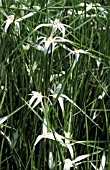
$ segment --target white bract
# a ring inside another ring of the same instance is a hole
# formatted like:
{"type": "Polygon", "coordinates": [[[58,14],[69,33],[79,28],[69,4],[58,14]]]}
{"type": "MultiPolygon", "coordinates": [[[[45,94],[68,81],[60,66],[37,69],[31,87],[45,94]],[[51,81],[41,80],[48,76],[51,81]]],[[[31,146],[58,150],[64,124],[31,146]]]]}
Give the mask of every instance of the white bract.
{"type": "Polygon", "coordinates": [[[72,54],[76,56],[76,58],[80,58],[79,57],[80,52],[82,54],[87,54],[91,55],[91,53],[90,53],[86,50],[78,49],[80,50],[74,49],[76,50],[72,50],[67,47],[63,45],[63,48],[67,49],[70,53],[66,56],[68,56],[72,54]]]}
{"type": "MultiPolygon", "coordinates": [[[[70,149],[70,144],[67,144],[63,142],[63,139],[65,139],[65,137],[61,135],[60,135],[56,132],[48,132],[44,131],[42,135],[39,135],[35,141],[33,149],[34,147],[35,149],[35,146],[41,141],[39,140],[46,139],[55,140],[59,143],[64,147],[67,147],[70,153],[71,154],[72,153],[70,149]]],[[[43,126],[45,126],[44,124],[43,126]]],[[[71,155],[71,156],[72,156],[73,155],[71,155]]]]}
{"type": "Polygon", "coordinates": [[[7,34],[7,31],[9,27],[13,22],[15,26],[15,28],[18,32],[19,35],[20,33],[20,26],[19,22],[34,15],[36,12],[30,12],[30,13],[20,18],[16,19],[15,15],[12,15],[8,16],[7,14],[5,15],[7,18],[8,19],[4,22],[6,22],[5,27],[4,29],[7,34]]]}
{"type": "Polygon", "coordinates": [[[8,118],[8,116],[3,116],[5,117],[0,118],[0,124],[1,124],[7,120],[8,118]]]}
{"type": "Polygon", "coordinates": [[[52,52],[53,53],[56,47],[55,47],[59,41],[60,43],[63,42],[68,42],[68,40],[63,38],[64,37],[53,37],[51,36],[47,38],[46,37],[42,37],[38,38],[39,39],[37,40],[42,39],[40,43],[39,41],[39,44],[36,45],[35,43],[34,45],[36,48],[37,49],[44,52],[44,55],[46,55],[48,51],[48,53],[52,52]]]}
{"type": "Polygon", "coordinates": [[[106,159],[105,153],[103,153],[103,154],[100,165],[99,170],[104,170],[105,169],[106,159]]]}
{"type": "Polygon", "coordinates": [[[66,160],[65,158],[65,162],[64,165],[63,170],[70,170],[71,167],[73,167],[72,162],[68,157],[66,160]]]}
{"type": "Polygon", "coordinates": [[[60,91],[62,87],[62,84],[60,84],[56,87],[55,94],[58,94],[60,91]]]}
{"type": "Polygon", "coordinates": [[[101,162],[99,168],[98,168],[91,162],[90,162],[94,169],[97,170],[105,170],[106,160],[105,151],[102,156],[101,162]]]}
{"type": "MultiPolygon", "coordinates": [[[[103,18],[107,18],[106,17],[108,13],[101,5],[102,4],[96,3],[97,4],[92,3],[88,4],[87,2],[86,4],[86,12],[90,11],[92,8],[92,14],[94,9],[94,14],[89,15],[87,14],[86,13],[86,17],[96,17],[97,15],[96,11],[99,12],[98,16],[103,18]]],[[[84,13],[85,11],[78,11],[78,14],[81,15],[81,13],[84,18],[84,13]]],[[[81,3],[77,6],[82,7],[84,7],[85,9],[85,3],[81,3]]]]}
{"type": "MultiPolygon", "coordinates": [[[[91,122],[95,124],[97,127],[101,129],[98,125],[98,124],[95,123],[83,110],[72,100],[67,96],[65,94],[61,94],[58,98],[59,103],[63,113],[64,115],[64,107],[63,98],[64,98],[72,104],[85,115],[86,115],[86,116],[90,121],[91,119],[91,122]]],[[[52,97],[56,98],[58,94],[53,93],[52,89],[51,92],[54,94],[49,96],[54,96],[52,97]]]]}
{"type": "MultiPolygon", "coordinates": [[[[62,84],[59,84],[56,88],[55,92],[54,93],[52,89],[51,92],[52,93],[54,94],[49,96],[53,96],[53,98],[56,98],[62,87],[62,84]]],[[[61,95],[58,97],[58,101],[62,111],[63,115],[64,118],[64,108],[63,97],[61,95]]]]}
{"type": "Polygon", "coordinates": [[[75,169],[77,169],[77,165],[83,163],[82,160],[83,160],[89,157],[91,155],[89,154],[85,154],[87,155],[83,155],[76,157],[72,162],[69,158],[65,159],[65,163],[63,169],[64,170],[70,170],[71,167],[75,167],[75,169]]]}
{"type": "Polygon", "coordinates": [[[45,133],[43,134],[38,136],[34,144],[34,148],[38,142],[42,139],[44,138],[47,139],[55,140],[59,142],[62,146],[65,146],[63,140],[62,140],[64,137],[60,135],[56,132],[47,132],[49,133],[45,133]]]}
{"type": "Polygon", "coordinates": [[[108,13],[101,5],[102,4],[96,3],[96,7],[95,4],[93,8],[96,12],[98,10],[100,13],[101,14],[100,17],[106,18],[108,13]]]}
{"type": "MultiPolygon", "coordinates": [[[[86,11],[88,11],[93,8],[93,4],[92,3],[88,4],[86,2],[86,11]]],[[[77,6],[81,7],[85,7],[85,3],[81,3],[77,6]]]]}
{"type": "Polygon", "coordinates": [[[65,26],[70,27],[68,26],[69,25],[63,24],[58,20],[60,19],[58,19],[53,20],[55,21],[51,20],[52,28],[51,36],[54,36],[55,32],[56,34],[57,29],[61,31],[59,32],[61,32],[63,37],[65,36],[65,26]]]}
{"type": "Polygon", "coordinates": [[[8,29],[11,24],[14,23],[15,24],[15,28],[16,28],[19,34],[20,34],[20,25],[18,21],[16,20],[14,15],[12,15],[8,16],[8,19],[6,21],[5,27],[5,31],[6,33],[8,29]]]}
{"type": "Polygon", "coordinates": [[[55,164],[54,159],[53,161],[53,156],[52,152],[49,152],[49,156],[48,163],[49,169],[52,170],[54,168],[55,164]]]}
{"type": "Polygon", "coordinates": [[[32,94],[28,94],[32,96],[30,100],[29,101],[29,107],[32,107],[33,110],[39,103],[41,103],[41,107],[43,108],[39,109],[45,113],[44,108],[43,101],[41,100],[45,97],[47,99],[49,99],[47,100],[51,103],[49,104],[52,104],[49,98],[45,96],[44,97],[41,92],[33,91],[32,90],[32,94]]]}
{"type": "MultiPolygon", "coordinates": [[[[64,106],[63,97],[61,95],[58,97],[58,101],[62,111],[63,115],[64,118],[64,106]]],[[[56,98],[62,87],[62,84],[59,84],[56,89],[55,93],[54,98],[56,98]]]]}
{"type": "Polygon", "coordinates": [[[73,149],[71,144],[70,143],[71,136],[70,132],[65,132],[64,130],[65,138],[65,143],[70,153],[72,160],[74,156],[74,154],[73,149]]]}
{"type": "MultiPolygon", "coordinates": [[[[72,53],[75,55],[74,66],[74,68],[77,62],[78,62],[80,53],[83,54],[90,54],[90,53],[81,49],[77,50],[76,48],[72,53]]],[[[71,55],[71,52],[70,53],[71,55]]]]}
{"type": "Polygon", "coordinates": [[[87,54],[92,56],[92,54],[88,52],[88,50],[79,49],[77,50],[78,49],[72,50],[64,45],[62,47],[70,52],[69,53],[66,57],[67,57],[71,55],[75,55],[74,66],[75,67],[79,59],[80,54],[87,54]]]}
{"type": "MultiPolygon", "coordinates": [[[[65,95],[64,94],[60,94],[59,98],[58,96],[58,101],[62,111],[64,117],[64,103],[63,99],[65,98],[66,99],[72,103],[74,102],[65,95]]],[[[55,92],[54,93],[52,89],[51,92],[52,93],[54,94],[49,96],[53,96],[53,98],[56,98],[60,91],[62,87],[62,84],[59,84],[56,88],[55,92]]]]}
{"type": "Polygon", "coordinates": [[[54,38],[50,36],[50,37],[44,40],[45,41],[44,50],[44,55],[46,55],[49,49],[49,53],[52,52],[52,54],[55,48],[56,42],[55,44],[55,39],[54,38]]]}
{"type": "Polygon", "coordinates": [[[32,94],[29,94],[32,96],[30,100],[29,101],[29,106],[31,106],[33,107],[31,108],[35,108],[40,102],[42,105],[42,101],[43,97],[41,93],[34,91],[32,91],[32,94]],[[34,101],[35,102],[34,105],[33,103],[34,101]],[[31,105],[33,104],[33,105],[33,106],[31,105]]]}
{"type": "Polygon", "coordinates": [[[44,138],[47,139],[55,140],[59,142],[62,146],[66,146],[65,145],[62,139],[64,139],[64,137],[60,135],[56,132],[48,132],[47,129],[47,123],[46,118],[44,118],[43,125],[43,131],[42,135],[39,135],[36,140],[34,144],[34,149],[35,147],[40,140],[44,138]]]}
{"type": "Polygon", "coordinates": [[[72,154],[71,148],[69,143],[65,143],[63,140],[66,138],[64,136],[60,135],[56,132],[48,132],[47,125],[46,117],[44,115],[43,127],[42,131],[43,129],[43,131],[41,135],[39,135],[35,141],[33,148],[34,150],[35,148],[35,146],[41,141],[39,140],[46,139],[55,140],[59,143],[64,147],[67,147],[70,153],[71,157],[73,157],[73,152],[72,154]]]}
{"type": "Polygon", "coordinates": [[[61,31],[63,38],[65,35],[65,27],[69,27],[69,28],[71,27],[67,25],[60,22],[59,19],[55,19],[54,21],[52,20],[49,21],[52,23],[46,24],[41,24],[37,26],[34,30],[35,31],[42,27],[52,27],[52,30],[50,36],[52,36],[53,37],[58,29],[59,31],[60,29],[60,33],[61,31]]]}

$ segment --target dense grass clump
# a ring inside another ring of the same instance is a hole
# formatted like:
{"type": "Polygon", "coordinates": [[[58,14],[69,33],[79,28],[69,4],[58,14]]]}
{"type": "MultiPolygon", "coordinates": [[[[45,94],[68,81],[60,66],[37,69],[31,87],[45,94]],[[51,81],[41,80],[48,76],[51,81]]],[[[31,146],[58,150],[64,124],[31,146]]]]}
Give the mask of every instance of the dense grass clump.
{"type": "Polygon", "coordinates": [[[68,170],[72,169],[83,170],[109,170],[110,168],[110,105],[110,60],[110,50],[109,46],[110,42],[110,16],[109,14],[110,2],[104,1],[90,1],[56,0],[31,1],[23,0],[6,1],[0,0],[0,21],[1,25],[0,30],[0,93],[0,169],[13,170],[17,169],[28,170],[52,169],[59,170],[68,170]]]}

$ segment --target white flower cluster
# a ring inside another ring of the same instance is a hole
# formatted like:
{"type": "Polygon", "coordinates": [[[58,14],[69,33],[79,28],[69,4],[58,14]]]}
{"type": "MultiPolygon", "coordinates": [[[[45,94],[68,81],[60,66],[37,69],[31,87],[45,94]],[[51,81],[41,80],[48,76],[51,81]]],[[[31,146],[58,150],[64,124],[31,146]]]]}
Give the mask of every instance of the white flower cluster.
{"type": "MultiPolygon", "coordinates": [[[[66,133],[64,130],[64,136],[59,134],[48,127],[48,123],[47,121],[46,114],[43,101],[43,97],[47,99],[50,105],[52,105],[52,103],[49,97],[43,96],[42,93],[36,91],[32,91],[31,98],[29,101],[28,105],[33,111],[40,103],[41,107],[40,109],[44,114],[44,115],[42,127],[42,134],[37,137],[34,143],[33,149],[35,149],[35,146],[43,139],[55,140],[57,142],[63,147],[67,149],[69,151],[70,155],[70,159],[68,158],[64,160],[64,166],[63,170],[70,170],[70,168],[74,166],[76,169],[78,164],[79,163],[83,163],[80,161],[87,158],[91,155],[89,154],[84,155],[74,158],[74,154],[73,147],[74,143],[71,143],[72,139],[72,137],[69,130],[68,129],[66,133]]],[[[67,39],[65,37],[66,28],[70,28],[68,25],[61,23],[59,19],[56,18],[55,20],[50,20],[50,23],[41,24],[36,27],[33,31],[33,32],[37,31],[41,28],[43,27],[47,27],[51,28],[50,36],[48,38],[44,36],[38,37],[37,39],[37,43],[34,43],[34,47],[38,50],[42,52],[43,52],[44,56],[48,55],[50,53],[54,53],[55,49],[59,47],[59,43],[72,43],[67,39]],[[61,32],[59,37],[57,33],[61,32]]],[[[15,30],[17,30],[19,36],[20,34],[20,22],[36,14],[36,12],[31,12],[26,15],[25,15],[20,18],[18,18],[14,15],[8,15],[2,11],[3,15],[7,18],[5,22],[4,32],[7,33],[9,28],[11,24],[15,24],[14,25],[15,30]]],[[[58,101],[62,112],[63,117],[64,115],[64,99],[65,99],[76,107],[85,115],[90,119],[81,108],[68,97],[65,95],[61,93],[59,96],[59,92],[60,94],[62,88],[62,84],[59,84],[56,89],[55,93],[51,95],[54,99],[58,97],[58,101]]],[[[75,56],[75,59],[73,64],[73,68],[75,67],[79,60],[80,53],[81,54],[83,54],[91,56],[93,55],[87,51],[89,50],[77,49],[72,50],[65,45],[60,44],[60,46],[68,51],[68,53],[65,57],[75,56]]],[[[95,4],[89,3],[91,4],[86,4],[86,12],[90,11],[91,9],[93,10],[97,10],[100,12],[100,16],[104,18],[106,18],[107,12],[98,3],[94,5],[95,4]]],[[[49,168],[51,169],[53,168],[55,163],[54,162],[52,152],[50,152],[49,157],[49,168]]],[[[0,118],[0,124],[2,124],[8,119],[8,115],[4,117],[0,118]]],[[[25,51],[29,50],[30,46],[29,44],[25,44],[27,45],[23,45],[23,47],[24,51],[25,51]]],[[[78,13],[82,18],[84,15],[84,11],[78,11],[78,13]]],[[[37,68],[36,63],[34,63],[33,68],[32,66],[33,71],[37,68]]],[[[26,64],[26,68],[29,75],[30,75],[30,71],[27,65],[26,64]]],[[[5,137],[8,141],[11,146],[11,140],[7,137],[5,137]]],[[[84,3],[82,3],[77,6],[81,7],[84,7],[84,3]]],[[[100,99],[105,95],[105,93],[98,97],[98,99],[100,99]]],[[[1,130],[0,133],[4,136],[5,136],[3,132],[1,130]]],[[[38,10],[40,10],[40,7],[34,7],[38,10]]],[[[100,64],[100,62],[99,64],[96,60],[98,68],[100,64]]],[[[95,17],[96,14],[92,14],[92,17],[95,17]]],[[[69,12],[67,13],[71,15],[71,11],[67,11],[69,12]]],[[[86,17],[90,17],[89,13],[88,15],[87,13],[86,17]]],[[[96,125],[94,121],[92,119],[91,121],[96,125]]],[[[52,82],[53,78],[51,75],[51,80],[52,82]]]]}
{"type": "MultiPolygon", "coordinates": [[[[92,18],[93,17],[94,18],[98,16],[102,18],[107,19],[107,16],[108,12],[100,5],[102,4],[97,3],[93,4],[95,3],[86,3],[86,17],[88,18],[92,18]],[[92,12],[90,15],[89,12],[92,12]]],[[[81,8],[81,10],[75,11],[77,10],[71,11],[73,10],[68,10],[68,14],[71,15],[72,15],[73,11],[76,16],[77,14],[80,15],[81,18],[84,18],[85,14],[85,3],[83,3],[85,2],[81,3],[77,5],[78,9],[81,8]]]]}
{"type": "MultiPolygon", "coordinates": [[[[82,163],[82,160],[87,158],[91,155],[89,154],[83,155],[78,157],[74,159],[74,154],[73,147],[75,143],[77,143],[76,141],[72,143],[71,144],[72,136],[69,131],[69,128],[67,132],[65,130],[64,132],[64,136],[63,136],[59,134],[55,131],[54,131],[48,127],[48,123],[46,117],[46,113],[44,107],[43,98],[45,97],[47,98],[51,105],[52,103],[49,98],[46,97],[47,96],[42,96],[42,94],[35,91],[33,91],[31,95],[32,95],[31,99],[29,101],[29,107],[33,109],[40,104],[41,104],[41,111],[44,112],[44,116],[42,128],[42,134],[37,137],[34,143],[33,149],[35,149],[35,146],[43,139],[55,140],[55,141],[59,143],[62,147],[67,148],[70,154],[70,159],[65,159],[64,167],[63,170],[70,170],[71,167],[75,167],[76,170],[77,166],[77,165],[82,163]],[[70,160],[71,158],[72,160],[72,161],[70,160]]],[[[62,99],[65,99],[76,107],[85,114],[83,110],[74,102],[67,96],[63,94],[59,94],[60,93],[62,88],[62,84],[59,84],[56,89],[54,94],[52,91],[53,95],[49,95],[54,97],[52,98],[56,98],[58,94],[59,96],[58,99],[58,101],[62,111],[62,114],[64,111],[64,100],[62,99]]],[[[51,170],[51,167],[54,167],[55,163],[54,164],[52,152],[51,151],[49,155],[49,159],[48,163],[51,170]]],[[[96,125],[96,124],[92,119],[91,121],[96,125]]],[[[86,115],[90,120],[91,118],[86,115]]]]}
{"type": "Polygon", "coordinates": [[[49,24],[42,24],[36,27],[35,30],[35,31],[42,27],[51,27],[52,29],[49,37],[47,38],[48,37],[44,37],[42,36],[37,39],[37,41],[41,40],[40,41],[38,44],[34,44],[34,45],[36,48],[37,49],[44,52],[44,56],[45,55],[48,53],[53,53],[56,48],[58,47],[57,44],[57,43],[68,42],[69,42],[68,40],[64,38],[65,36],[65,27],[69,27],[69,26],[60,22],[59,19],[55,19],[54,21],[52,20],[51,19],[49,24]],[[58,29],[60,31],[62,35],[61,37],[57,36],[55,36],[57,32],[58,29]]]}

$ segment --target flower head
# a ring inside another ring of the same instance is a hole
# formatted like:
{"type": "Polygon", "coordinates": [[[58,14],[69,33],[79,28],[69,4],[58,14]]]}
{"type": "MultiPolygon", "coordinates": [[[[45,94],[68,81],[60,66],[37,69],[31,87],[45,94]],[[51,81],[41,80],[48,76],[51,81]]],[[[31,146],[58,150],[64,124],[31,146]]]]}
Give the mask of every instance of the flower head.
{"type": "Polygon", "coordinates": [[[70,170],[71,167],[73,167],[72,162],[68,157],[66,160],[65,158],[65,162],[64,165],[63,170],[70,170]]]}
{"type": "Polygon", "coordinates": [[[52,20],[49,21],[52,23],[46,24],[41,24],[37,26],[34,30],[35,31],[42,27],[52,27],[51,35],[49,36],[53,36],[51,37],[55,36],[57,30],[60,30],[61,34],[62,32],[62,37],[66,36],[65,35],[65,27],[69,27],[69,28],[71,27],[67,25],[60,22],[59,19],[55,19],[54,21],[52,20]]]}
{"type": "Polygon", "coordinates": [[[74,68],[79,60],[79,58],[80,54],[84,54],[93,55],[87,51],[89,50],[77,49],[79,50],[76,49],[72,50],[64,45],[62,47],[68,51],[69,51],[68,55],[66,57],[70,56],[71,55],[75,55],[74,66],[74,68]]]}
{"type": "Polygon", "coordinates": [[[18,32],[19,35],[20,33],[20,26],[19,22],[34,15],[36,12],[31,12],[26,15],[20,18],[16,19],[15,15],[9,15],[9,17],[6,13],[5,17],[6,15],[7,19],[5,22],[6,22],[5,27],[4,29],[7,34],[7,31],[9,27],[13,22],[15,26],[15,30],[19,31],[18,32]]]}
{"type": "Polygon", "coordinates": [[[52,50],[52,54],[55,48],[56,42],[55,44],[55,39],[51,36],[48,38],[47,39],[45,42],[44,49],[44,54],[45,56],[49,48],[49,52],[52,50]],[[52,44],[52,48],[51,47],[52,44]]]}
{"type": "Polygon", "coordinates": [[[37,49],[44,52],[44,56],[45,55],[48,53],[52,52],[53,53],[55,49],[56,48],[58,48],[54,46],[56,46],[58,42],[68,42],[68,40],[63,38],[64,37],[53,37],[51,36],[47,38],[46,37],[42,37],[38,38],[39,39],[37,40],[42,39],[40,43],[39,41],[39,44],[36,45],[35,43],[34,45],[36,48],[37,49]]]}
{"type": "MultiPolygon", "coordinates": [[[[87,12],[91,10],[98,11],[100,13],[99,17],[106,18],[106,15],[109,13],[100,5],[102,4],[96,3],[97,4],[89,3],[90,4],[86,3],[86,13],[87,12]]],[[[88,15],[85,17],[96,17],[97,15],[96,11],[94,14],[88,15]]],[[[82,15],[84,18],[84,11],[78,11],[78,14],[82,15]]],[[[85,3],[81,3],[77,6],[82,7],[84,7],[85,9],[85,3]]]]}
{"type": "Polygon", "coordinates": [[[6,33],[8,29],[11,24],[14,23],[15,25],[16,30],[17,28],[19,35],[20,33],[20,25],[18,21],[16,20],[14,15],[10,15],[10,17],[9,15],[6,21],[5,27],[5,31],[6,33]]]}
{"type": "Polygon", "coordinates": [[[35,149],[35,147],[40,141],[41,140],[44,138],[45,139],[55,140],[59,143],[64,147],[67,147],[71,155],[71,153],[72,153],[70,148],[69,145],[70,145],[68,142],[68,144],[63,141],[65,138],[64,136],[60,135],[56,132],[48,132],[47,128],[47,124],[46,117],[44,117],[43,126],[43,131],[41,135],[39,135],[35,141],[33,149],[34,147],[35,149]]]}
{"type": "Polygon", "coordinates": [[[34,91],[31,92],[33,93],[29,95],[32,95],[31,99],[29,101],[29,105],[33,107],[31,108],[35,108],[41,101],[42,103],[42,99],[43,97],[41,93],[34,91]],[[35,102],[33,106],[32,105],[35,100],[35,102]]]}
{"type": "Polygon", "coordinates": [[[74,166],[77,170],[77,164],[81,163],[79,164],[83,163],[82,159],[83,160],[87,158],[91,155],[90,154],[86,154],[84,155],[83,155],[76,157],[72,162],[69,158],[65,159],[65,162],[63,170],[70,170],[70,168],[74,166]]]}
{"type": "Polygon", "coordinates": [[[65,35],[65,27],[63,27],[68,25],[63,24],[58,20],[60,19],[56,19],[53,21],[51,20],[52,25],[52,29],[51,36],[53,36],[56,32],[58,28],[62,34],[63,38],[65,35]]]}
{"type": "Polygon", "coordinates": [[[62,139],[64,139],[64,137],[60,135],[56,132],[46,132],[48,133],[43,133],[43,134],[38,136],[34,144],[34,147],[38,144],[40,140],[44,138],[45,139],[56,140],[58,142],[63,146],[65,146],[65,144],[62,139]]]}

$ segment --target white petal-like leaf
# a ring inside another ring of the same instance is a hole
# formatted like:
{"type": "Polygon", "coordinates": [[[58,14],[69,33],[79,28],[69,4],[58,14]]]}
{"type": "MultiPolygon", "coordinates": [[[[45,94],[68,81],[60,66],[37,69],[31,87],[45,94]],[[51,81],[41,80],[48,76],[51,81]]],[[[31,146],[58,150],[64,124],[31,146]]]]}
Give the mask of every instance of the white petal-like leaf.
{"type": "Polygon", "coordinates": [[[51,170],[54,168],[55,164],[54,159],[53,161],[53,156],[52,152],[49,152],[49,158],[48,162],[49,168],[51,170]]]}
{"type": "Polygon", "coordinates": [[[36,101],[32,107],[33,109],[42,101],[42,97],[39,97],[36,101]]]}
{"type": "Polygon", "coordinates": [[[3,116],[5,117],[0,118],[0,124],[1,124],[7,120],[8,116],[3,116]]]}
{"type": "Polygon", "coordinates": [[[104,152],[101,160],[101,163],[99,169],[100,170],[104,170],[105,169],[106,157],[104,152]]]}
{"type": "Polygon", "coordinates": [[[72,160],[74,156],[74,154],[73,149],[71,144],[66,144],[67,147],[70,153],[72,160]]]}
{"type": "Polygon", "coordinates": [[[34,94],[29,101],[29,105],[31,106],[34,101],[35,101],[36,97],[34,94]]]}
{"type": "Polygon", "coordinates": [[[40,51],[44,51],[44,47],[42,47],[42,46],[38,44],[34,44],[34,47],[40,51]]]}
{"type": "Polygon", "coordinates": [[[35,12],[31,12],[26,15],[18,19],[15,20],[18,22],[19,22],[32,16],[37,13],[35,12]]]}
{"type": "Polygon", "coordinates": [[[62,87],[62,84],[59,84],[56,88],[56,89],[55,93],[58,94],[62,87]]]}
{"type": "Polygon", "coordinates": [[[44,50],[44,55],[46,55],[50,45],[51,45],[51,42],[50,41],[46,41],[45,43],[44,50]]]}
{"type": "Polygon", "coordinates": [[[38,144],[40,140],[44,138],[43,135],[39,135],[36,140],[34,144],[34,148],[37,144],[37,142],[38,144]]]}
{"type": "Polygon", "coordinates": [[[59,24],[58,28],[61,32],[63,37],[65,36],[65,28],[63,24],[59,24]]]}
{"type": "Polygon", "coordinates": [[[7,34],[8,27],[9,29],[10,24],[14,23],[13,22],[9,17],[6,22],[5,27],[4,29],[7,34]]]}
{"type": "Polygon", "coordinates": [[[72,166],[72,161],[68,158],[69,159],[65,159],[65,163],[63,169],[64,170],[70,170],[70,169],[73,165],[72,166]]]}
{"type": "Polygon", "coordinates": [[[85,154],[87,155],[83,155],[79,156],[74,160],[71,162],[74,164],[77,162],[82,161],[82,160],[87,158],[91,155],[89,154],[85,154]]]}

